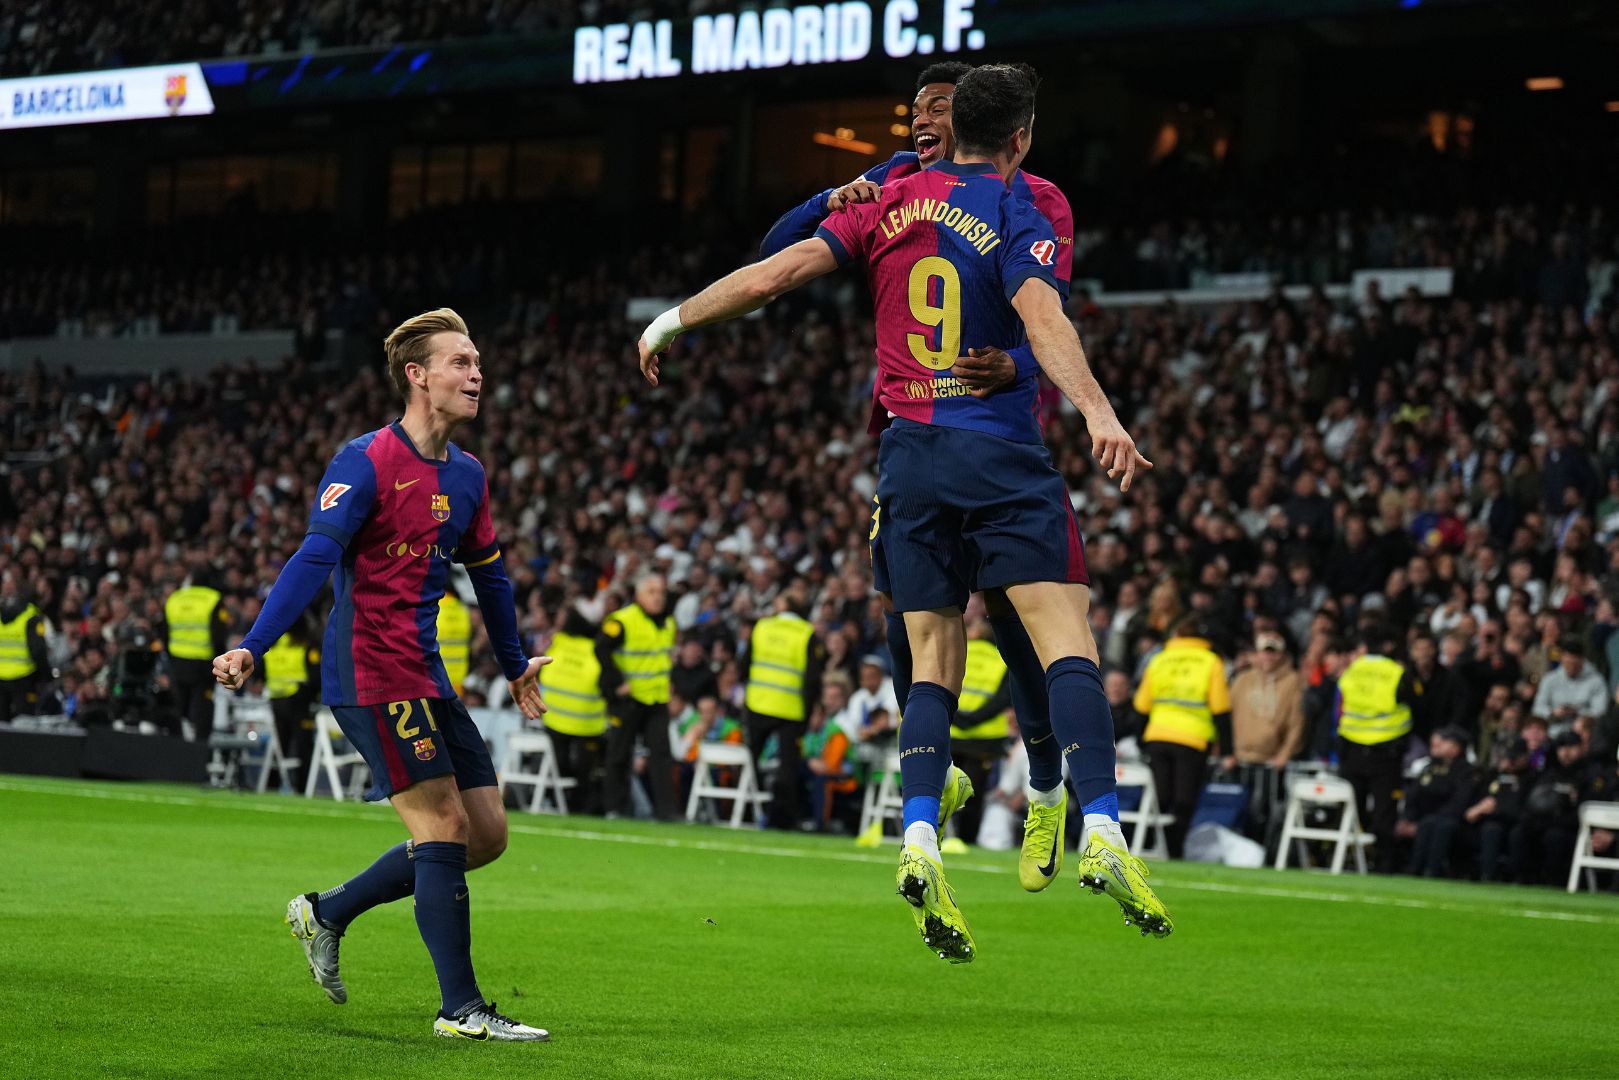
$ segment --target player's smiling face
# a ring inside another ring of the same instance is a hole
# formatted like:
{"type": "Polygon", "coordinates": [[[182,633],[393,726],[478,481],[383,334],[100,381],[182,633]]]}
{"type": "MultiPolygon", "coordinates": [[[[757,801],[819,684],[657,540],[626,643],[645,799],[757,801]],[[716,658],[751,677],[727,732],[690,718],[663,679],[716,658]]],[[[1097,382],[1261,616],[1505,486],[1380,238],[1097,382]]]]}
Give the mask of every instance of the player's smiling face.
{"type": "Polygon", "coordinates": [[[468,421],[477,416],[482,388],[482,375],[478,351],[466,335],[452,331],[442,331],[433,337],[431,359],[425,370],[427,394],[432,411],[468,421]]]}
{"type": "Polygon", "coordinates": [[[951,104],[955,86],[949,83],[937,82],[924,85],[913,102],[912,117],[912,137],[921,167],[926,168],[942,160],[950,160],[954,149],[954,139],[951,118],[951,104]]]}

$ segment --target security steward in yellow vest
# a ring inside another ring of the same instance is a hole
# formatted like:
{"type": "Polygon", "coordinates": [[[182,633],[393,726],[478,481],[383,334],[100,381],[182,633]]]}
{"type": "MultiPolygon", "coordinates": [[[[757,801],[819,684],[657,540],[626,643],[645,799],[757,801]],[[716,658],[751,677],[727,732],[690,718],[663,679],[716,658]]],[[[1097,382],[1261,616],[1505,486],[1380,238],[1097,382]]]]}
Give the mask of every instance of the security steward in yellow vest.
{"type": "Polygon", "coordinates": [[[553,662],[539,671],[541,694],[548,707],[543,719],[556,751],[559,773],[576,782],[569,804],[570,810],[599,815],[602,802],[602,761],[608,718],[607,705],[601,689],[602,665],[596,654],[597,627],[570,604],[547,651],[553,662]]]}
{"type": "Polygon", "coordinates": [[[451,591],[447,590],[440,602],[436,623],[438,649],[448,679],[458,696],[463,693],[463,686],[469,670],[469,656],[472,634],[470,614],[465,604],[451,591]]]}
{"type": "Polygon", "coordinates": [[[667,609],[667,586],[664,577],[651,573],[637,581],[634,602],[608,615],[597,638],[596,654],[601,666],[600,687],[608,706],[607,752],[604,770],[604,811],[610,816],[630,812],[629,791],[635,741],[639,737],[648,750],[647,773],[655,816],[661,820],[676,820],[672,757],[668,738],[670,683],[676,627],[667,609]]]}
{"type": "Polygon", "coordinates": [[[170,595],[164,604],[164,640],[169,662],[170,682],[179,718],[190,720],[198,742],[207,743],[213,724],[213,658],[225,651],[232,617],[222,603],[221,594],[212,586],[211,573],[205,568],[192,571],[188,584],[170,595]]]}
{"type": "Polygon", "coordinates": [[[1402,781],[1404,756],[1412,726],[1412,707],[1423,691],[1419,680],[1405,665],[1389,657],[1395,650],[1394,635],[1386,629],[1374,628],[1362,634],[1352,658],[1337,682],[1338,773],[1353,785],[1361,824],[1376,837],[1375,862],[1381,873],[1395,870],[1396,794],[1402,781]]]}
{"type": "Polygon", "coordinates": [[[37,607],[13,590],[0,599],[0,722],[8,722],[14,717],[34,709],[41,680],[49,675],[49,663],[43,632],[43,618],[37,607]]]}
{"type": "Polygon", "coordinates": [[[314,705],[319,700],[321,656],[317,640],[305,616],[263,654],[263,672],[267,695],[270,700],[277,736],[284,754],[298,761],[298,765],[288,770],[284,777],[294,794],[302,792],[315,745],[314,705]]]}
{"type": "Polygon", "coordinates": [[[801,793],[806,783],[801,741],[806,732],[808,717],[819,702],[826,649],[807,620],[808,600],[806,587],[777,597],[775,613],[757,621],[752,628],[745,655],[747,674],[745,700],[748,743],[756,764],[772,733],[777,737],[778,756],[772,799],[767,810],[767,826],[777,829],[797,829],[802,815],[801,793]]]}
{"type": "MultiPolygon", "coordinates": [[[[1011,687],[1007,666],[994,643],[990,625],[986,619],[975,619],[967,627],[966,667],[957,713],[949,732],[952,761],[971,778],[974,789],[980,792],[989,792],[989,776],[995,765],[1004,758],[1010,733],[1011,687]]],[[[974,798],[959,809],[954,819],[959,837],[969,842],[975,842],[981,822],[984,800],[974,798]]]]}
{"type": "Polygon", "coordinates": [[[1160,809],[1176,819],[1165,831],[1170,857],[1179,859],[1183,856],[1185,837],[1207,776],[1210,755],[1232,745],[1229,690],[1222,658],[1211,648],[1203,619],[1194,613],[1177,622],[1162,650],[1150,659],[1132,705],[1147,718],[1141,744],[1153,774],[1160,809]]]}

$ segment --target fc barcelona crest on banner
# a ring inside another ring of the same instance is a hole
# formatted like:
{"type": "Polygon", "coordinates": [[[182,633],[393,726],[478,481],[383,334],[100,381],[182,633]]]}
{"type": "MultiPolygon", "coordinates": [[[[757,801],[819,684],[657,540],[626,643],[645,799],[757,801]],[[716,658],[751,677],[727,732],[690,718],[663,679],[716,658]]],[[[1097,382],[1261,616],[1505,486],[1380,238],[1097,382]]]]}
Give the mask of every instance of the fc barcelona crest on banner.
{"type": "Polygon", "coordinates": [[[440,522],[447,522],[451,515],[450,503],[447,494],[433,494],[432,499],[431,511],[434,519],[440,522]]]}
{"type": "Polygon", "coordinates": [[[431,761],[436,755],[436,747],[432,737],[415,740],[412,747],[416,758],[423,761],[431,761]]]}
{"type": "Polygon", "coordinates": [[[166,76],[164,94],[164,102],[172,114],[177,113],[186,100],[187,94],[187,75],[183,74],[166,76]]]}

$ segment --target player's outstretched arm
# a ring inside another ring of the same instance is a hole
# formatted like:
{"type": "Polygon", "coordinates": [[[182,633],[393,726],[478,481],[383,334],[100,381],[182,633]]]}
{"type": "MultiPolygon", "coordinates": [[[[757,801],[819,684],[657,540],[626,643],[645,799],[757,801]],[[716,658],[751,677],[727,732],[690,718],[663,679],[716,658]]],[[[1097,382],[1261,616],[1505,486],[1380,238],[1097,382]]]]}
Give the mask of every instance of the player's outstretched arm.
{"type": "Polygon", "coordinates": [[[795,244],[767,259],[740,269],[712,284],[677,307],[662,314],[648,326],[638,341],[641,371],[651,384],[657,385],[660,358],[677,337],[688,330],[737,318],[764,306],[773,300],[838,267],[837,260],[826,240],[816,237],[795,244]]]}
{"type": "Polygon", "coordinates": [[[257,619],[238,647],[216,657],[213,662],[213,675],[218,683],[233,691],[241,689],[262,659],[263,653],[291,628],[318,595],[342,555],[342,548],[335,539],[322,533],[311,532],[283,569],[272,588],[257,619]]]}
{"type": "Polygon", "coordinates": [[[1090,369],[1075,330],[1064,313],[1058,293],[1050,284],[1035,277],[1023,282],[1011,302],[1023,322],[1036,358],[1056,387],[1084,416],[1093,441],[1093,455],[1112,480],[1122,478],[1121,491],[1128,491],[1137,470],[1153,467],[1138,451],[1090,369]]]}
{"type": "Polygon", "coordinates": [[[541,695],[538,676],[540,669],[552,662],[550,657],[526,657],[518,630],[517,615],[510,582],[504,569],[503,560],[498,552],[489,559],[466,567],[477,597],[486,631],[497,660],[507,680],[513,700],[527,720],[539,719],[547,710],[541,695]]]}

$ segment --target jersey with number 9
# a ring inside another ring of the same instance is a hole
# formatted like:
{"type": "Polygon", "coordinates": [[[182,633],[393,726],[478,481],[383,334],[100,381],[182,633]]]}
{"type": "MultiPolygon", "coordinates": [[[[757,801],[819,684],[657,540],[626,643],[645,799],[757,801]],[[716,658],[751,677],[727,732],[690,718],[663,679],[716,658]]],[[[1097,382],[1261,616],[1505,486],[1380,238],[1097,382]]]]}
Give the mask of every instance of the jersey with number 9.
{"type": "Polygon", "coordinates": [[[1039,278],[1056,290],[1057,238],[1052,225],[1040,212],[1015,197],[990,164],[943,163],[884,187],[879,201],[854,205],[829,216],[816,232],[841,263],[864,261],[874,299],[879,370],[876,397],[890,415],[925,423],[978,431],[1021,442],[1040,442],[1041,434],[1035,415],[1036,380],[1030,375],[985,399],[973,398],[951,370],[969,349],[993,346],[1009,350],[1025,343],[1025,331],[1009,301],[1030,278],[1039,278]]]}

